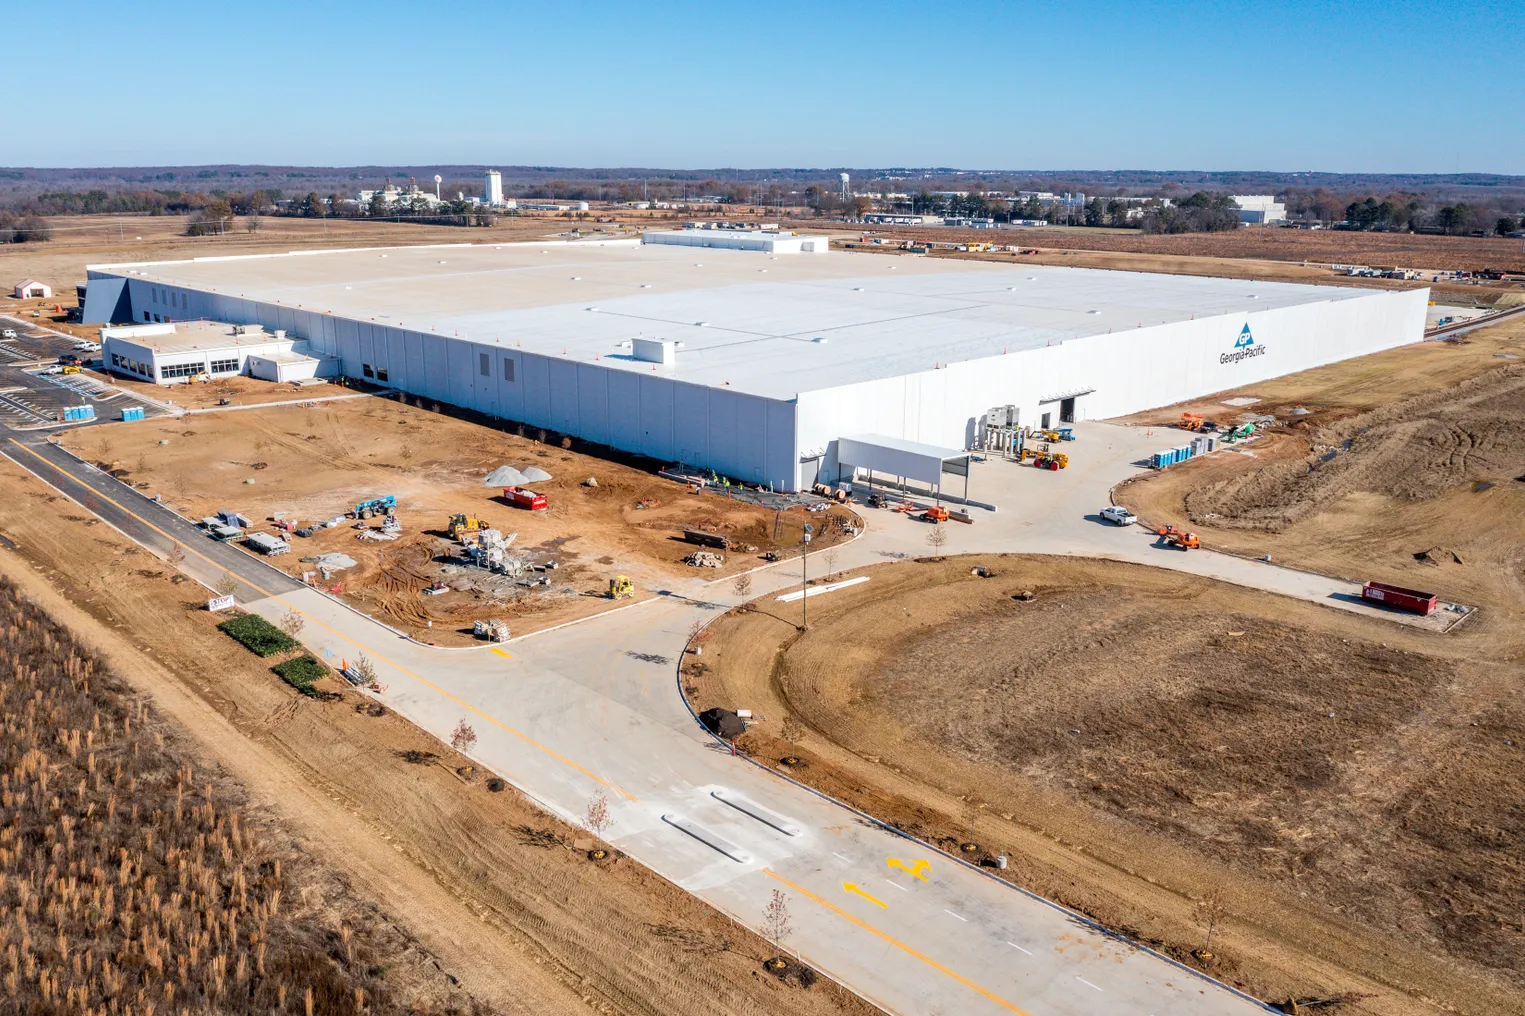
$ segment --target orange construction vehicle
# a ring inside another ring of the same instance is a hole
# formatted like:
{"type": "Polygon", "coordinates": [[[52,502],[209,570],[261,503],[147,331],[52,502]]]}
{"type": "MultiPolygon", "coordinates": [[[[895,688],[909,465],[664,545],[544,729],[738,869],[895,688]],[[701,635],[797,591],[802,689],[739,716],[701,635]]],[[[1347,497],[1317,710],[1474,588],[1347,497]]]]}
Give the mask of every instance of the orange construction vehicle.
{"type": "Polygon", "coordinates": [[[937,523],[946,522],[950,517],[950,511],[946,508],[939,505],[927,508],[923,513],[921,518],[926,521],[937,523]]]}
{"type": "Polygon", "coordinates": [[[1200,541],[1197,534],[1179,529],[1173,525],[1168,525],[1158,529],[1157,534],[1164,545],[1168,547],[1176,547],[1183,550],[1199,549],[1200,541]]]}
{"type": "Polygon", "coordinates": [[[1191,431],[1196,431],[1201,429],[1205,419],[1204,415],[1189,413],[1183,413],[1178,424],[1179,428],[1191,431]]]}

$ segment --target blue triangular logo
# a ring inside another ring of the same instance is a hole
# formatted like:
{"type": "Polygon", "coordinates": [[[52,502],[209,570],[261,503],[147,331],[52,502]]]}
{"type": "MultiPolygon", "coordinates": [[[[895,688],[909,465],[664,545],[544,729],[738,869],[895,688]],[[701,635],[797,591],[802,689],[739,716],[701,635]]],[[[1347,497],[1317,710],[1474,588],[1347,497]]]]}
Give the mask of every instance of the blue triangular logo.
{"type": "Polygon", "coordinates": [[[1236,349],[1246,348],[1254,344],[1254,340],[1249,326],[1247,323],[1243,328],[1235,344],[1236,349]]]}

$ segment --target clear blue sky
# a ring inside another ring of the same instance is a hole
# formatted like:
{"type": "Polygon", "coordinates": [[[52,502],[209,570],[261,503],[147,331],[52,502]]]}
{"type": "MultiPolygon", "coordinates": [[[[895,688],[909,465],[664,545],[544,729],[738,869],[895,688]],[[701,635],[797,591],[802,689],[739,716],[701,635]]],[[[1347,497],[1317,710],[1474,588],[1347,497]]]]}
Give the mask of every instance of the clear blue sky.
{"type": "Polygon", "coordinates": [[[928,166],[1053,169],[1113,168],[1525,173],[1525,2],[1325,0],[1050,3],[748,2],[542,3],[190,3],[167,0],[150,4],[86,2],[49,7],[48,27],[6,50],[6,93],[50,114],[46,131],[8,124],[0,164],[46,166],[256,163],[311,165],[466,163],[697,168],[733,166],[928,166]]]}

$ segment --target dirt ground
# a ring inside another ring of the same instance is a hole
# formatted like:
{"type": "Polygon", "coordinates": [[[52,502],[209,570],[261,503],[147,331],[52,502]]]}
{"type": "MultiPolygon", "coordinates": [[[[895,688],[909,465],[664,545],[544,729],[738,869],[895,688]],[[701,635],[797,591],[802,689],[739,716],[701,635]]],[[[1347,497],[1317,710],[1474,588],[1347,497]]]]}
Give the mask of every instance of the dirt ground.
{"type": "Polygon", "coordinates": [[[1525,259],[1517,242],[1508,239],[1293,230],[1240,230],[1234,233],[1146,236],[1132,230],[1051,229],[996,230],[890,228],[872,230],[874,236],[948,243],[989,242],[1023,247],[1029,254],[935,251],[927,256],[961,258],[1010,263],[1024,263],[1388,289],[1429,287],[1437,299],[1464,305],[1513,305],[1525,300],[1525,288],[1519,281],[1431,280],[1435,272],[1492,268],[1525,273],[1525,259]],[[1358,264],[1424,270],[1423,279],[1410,281],[1350,277],[1327,267],[1331,264],[1358,264]]]}
{"type": "Polygon", "coordinates": [[[316,567],[301,558],[340,552],[357,560],[357,567],[314,580],[370,614],[425,641],[456,645],[470,640],[473,620],[502,618],[517,635],[607,609],[608,582],[618,574],[630,575],[640,596],[653,595],[676,579],[714,578],[755,567],[765,552],[795,553],[808,520],[817,524],[816,546],[828,546],[846,537],[841,525],[821,518],[855,520],[847,508],[814,515],[800,508],[779,512],[714,493],[696,493],[651,471],[585,453],[577,442],[565,449],[558,437],[533,430],[497,430],[389,397],[216,412],[75,430],[62,435],[63,445],[88,460],[115,466],[122,478],[195,520],[225,509],[241,511],[259,531],[274,532],[277,511],[301,525],[332,518],[365,499],[394,494],[404,533],[392,543],[360,539],[350,519],[305,538],[290,535],[291,552],[270,560],[297,578],[316,567]],[[532,567],[556,566],[516,580],[468,565],[447,532],[449,517],[460,511],[517,538],[509,550],[532,567]],[[554,477],[533,487],[548,496],[550,508],[532,513],[504,502],[501,488],[483,486],[485,475],[503,464],[540,467],[554,477]],[[728,551],[720,569],[693,568],[681,562],[697,548],[682,541],[684,528],[708,529],[756,549],[728,551]],[[421,590],[442,580],[452,591],[425,598],[421,590]]]}
{"type": "Polygon", "coordinates": [[[1525,447],[1525,320],[1512,320],[1471,332],[1463,342],[1428,342],[1331,365],[1129,419],[1136,425],[1163,427],[1187,410],[1231,423],[1244,413],[1272,414],[1279,424],[1238,451],[1205,456],[1125,484],[1114,495],[1148,522],[1190,524],[1209,546],[1280,561],[1356,580],[1376,579],[1433,590],[1446,599],[1516,610],[1525,608],[1525,504],[1525,447]],[[1244,397],[1258,402],[1231,408],[1223,400],[1244,397]]]}
{"type": "Polygon", "coordinates": [[[1351,1008],[1366,1013],[1525,1012],[1525,932],[1518,906],[1525,886],[1518,850],[1525,833],[1525,710],[1497,662],[1500,621],[1441,637],[1191,576],[1118,563],[1067,559],[980,557],[878,566],[870,582],[812,603],[810,632],[798,635],[793,614],[733,613],[717,623],[686,683],[696,708],[745,706],[762,718],[743,744],[768,763],[797,754],[793,775],[956,853],[967,840],[981,845],[973,856],[1009,855],[1013,879],[1270,1000],[1364,994],[1351,1008]],[[1222,910],[1209,962],[1197,957],[1208,900],[1222,910]],[[805,724],[793,747],[781,740],[785,715],[805,724]],[[990,566],[995,578],[972,578],[974,564],[990,566]]]}
{"type": "Polygon", "coordinates": [[[512,790],[494,793],[481,778],[457,772],[466,762],[392,713],[377,718],[358,709],[354,694],[325,682],[333,701],[304,699],[214,627],[215,619],[199,608],[205,591],[177,581],[174,571],[7,461],[0,463],[0,482],[12,496],[0,500],[0,571],[186,729],[200,754],[196,768],[220,767],[248,787],[252,809],[268,810],[312,860],[336,870],[332,881],[308,887],[291,904],[335,914],[374,905],[391,941],[407,942],[447,1012],[470,1011],[473,997],[501,1011],[530,1014],[618,1013],[869,1015],[868,1005],[824,981],[806,989],[765,973],[768,947],[757,937],[626,858],[595,864],[573,847],[574,831],[545,816],[512,790]]]}

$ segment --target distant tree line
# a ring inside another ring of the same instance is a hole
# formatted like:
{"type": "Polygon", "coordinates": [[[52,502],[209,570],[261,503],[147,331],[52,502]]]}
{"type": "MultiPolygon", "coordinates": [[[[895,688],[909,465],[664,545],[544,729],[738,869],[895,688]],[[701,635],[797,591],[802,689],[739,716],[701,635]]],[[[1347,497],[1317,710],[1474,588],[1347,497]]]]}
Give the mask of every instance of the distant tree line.
{"type": "Polygon", "coordinates": [[[44,242],[52,239],[52,230],[46,220],[37,216],[17,216],[6,213],[0,213],[0,243],[44,242]]]}

